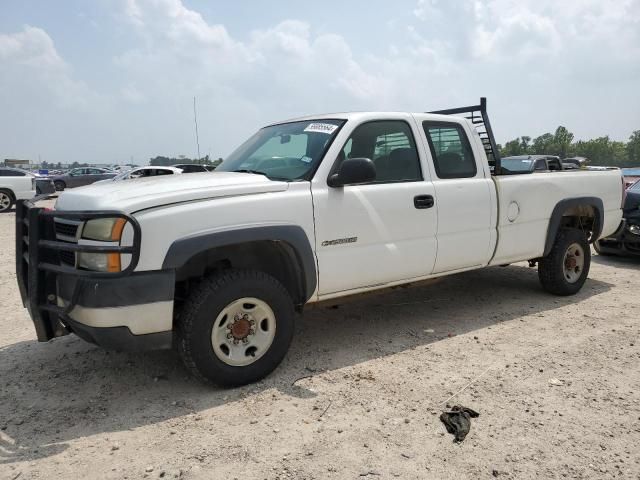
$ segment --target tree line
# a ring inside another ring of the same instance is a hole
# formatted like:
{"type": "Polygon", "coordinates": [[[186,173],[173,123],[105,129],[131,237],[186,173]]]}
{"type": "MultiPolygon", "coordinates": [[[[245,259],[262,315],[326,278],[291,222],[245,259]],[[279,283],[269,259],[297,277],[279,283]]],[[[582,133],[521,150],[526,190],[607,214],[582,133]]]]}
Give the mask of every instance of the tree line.
{"type": "Polygon", "coordinates": [[[574,134],[570,132],[563,126],[559,126],[554,133],[546,133],[535,138],[527,136],[522,136],[498,146],[501,157],[517,155],[538,154],[556,155],[561,158],[576,157],[587,157],[592,165],[627,167],[640,166],[640,130],[634,131],[626,142],[612,140],[607,136],[599,137],[594,139],[574,141],[574,134]]]}

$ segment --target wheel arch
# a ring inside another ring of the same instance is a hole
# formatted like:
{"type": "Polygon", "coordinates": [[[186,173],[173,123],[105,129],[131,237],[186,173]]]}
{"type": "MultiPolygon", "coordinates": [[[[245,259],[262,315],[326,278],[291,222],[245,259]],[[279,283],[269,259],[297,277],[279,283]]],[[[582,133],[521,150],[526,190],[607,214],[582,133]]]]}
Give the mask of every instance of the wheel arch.
{"type": "Polygon", "coordinates": [[[0,191],[6,192],[12,199],[14,201],[16,201],[16,197],[14,192],[12,188],[3,186],[0,186],[0,191]]]}
{"type": "Polygon", "coordinates": [[[176,280],[181,281],[206,274],[208,270],[219,268],[254,268],[270,274],[279,280],[287,289],[297,305],[302,305],[308,301],[316,290],[317,280],[315,257],[307,235],[301,227],[292,225],[250,227],[226,231],[199,234],[174,241],[169,248],[163,262],[163,269],[174,269],[176,273],[176,280]]]}
{"type": "Polygon", "coordinates": [[[587,217],[593,219],[589,229],[591,233],[589,237],[589,242],[593,243],[601,234],[604,222],[604,209],[602,199],[595,197],[575,197],[561,200],[557,203],[552,212],[549,222],[543,256],[547,256],[551,250],[556,237],[561,227],[566,225],[568,220],[577,219],[587,217]]]}

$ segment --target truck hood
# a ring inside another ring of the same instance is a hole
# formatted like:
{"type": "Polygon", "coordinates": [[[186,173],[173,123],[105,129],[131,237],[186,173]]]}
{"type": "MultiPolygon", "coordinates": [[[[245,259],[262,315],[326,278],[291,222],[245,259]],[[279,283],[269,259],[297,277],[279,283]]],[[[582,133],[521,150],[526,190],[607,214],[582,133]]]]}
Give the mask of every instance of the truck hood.
{"type": "Polygon", "coordinates": [[[59,210],[116,210],[128,213],[163,205],[222,197],[283,191],[288,188],[288,182],[272,181],[263,175],[229,172],[205,172],[177,175],[172,175],[135,179],[116,182],[112,181],[102,182],[66,191],[59,196],[55,208],[59,210]]]}

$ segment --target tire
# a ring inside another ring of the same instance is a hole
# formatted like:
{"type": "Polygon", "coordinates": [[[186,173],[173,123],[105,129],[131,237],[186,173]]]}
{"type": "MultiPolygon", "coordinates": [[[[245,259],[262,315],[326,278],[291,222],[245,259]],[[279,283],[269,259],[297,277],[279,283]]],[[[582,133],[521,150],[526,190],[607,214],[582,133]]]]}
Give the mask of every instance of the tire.
{"type": "Polygon", "coordinates": [[[550,253],[538,262],[538,274],[540,282],[545,290],[555,295],[564,296],[572,295],[578,292],[582,287],[587,278],[590,266],[591,254],[590,248],[585,235],[580,229],[566,228],[559,231],[550,253]]]}
{"type": "Polygon", "coordinates": [[[66,187],[65,181],[57,180],[55,181],[54,182],[55,190],[58,191],[64,191],[66,187]]]}
{"type": "Polygon", "coordinates": [[[600,248],[599,241],[595,241],[593,244],[594,249],[599,256],[611,256],[612,254],[605,251],[604,251],[600,248]]]}
{"type": "Polygon", "coordinates": [[[189,371],[202,380],[223,386],[239,386],[260,380],[274,370],[282,361],[290,345],[294,331],[294,307],[292,299],[283,285],[274,278],[262,272],[247,270],[227,270],[207,277],[189,294],[176,325],[178,351],[189,371]]]}
{"type": "Polygon", "coordinates": [[[10,190],[4,189],[0,189],[0,213],[10,211],[15,202],[13,194],[10,190]]]}

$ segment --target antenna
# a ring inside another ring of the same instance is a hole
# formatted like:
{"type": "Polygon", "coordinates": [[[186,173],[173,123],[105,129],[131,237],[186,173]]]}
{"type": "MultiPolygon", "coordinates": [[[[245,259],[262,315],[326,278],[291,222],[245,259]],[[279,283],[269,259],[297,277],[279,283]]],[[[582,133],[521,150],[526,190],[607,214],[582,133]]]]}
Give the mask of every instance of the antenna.
{"type": "Polygon", "coordinates": [[[197,157],[199,163],[200,161],[200,151],[199,147],[198,126],[197,121],[196,102],[196,98],[194,95],[193,104],[194,116],[195,132],[197,148],[197,157]]]}

